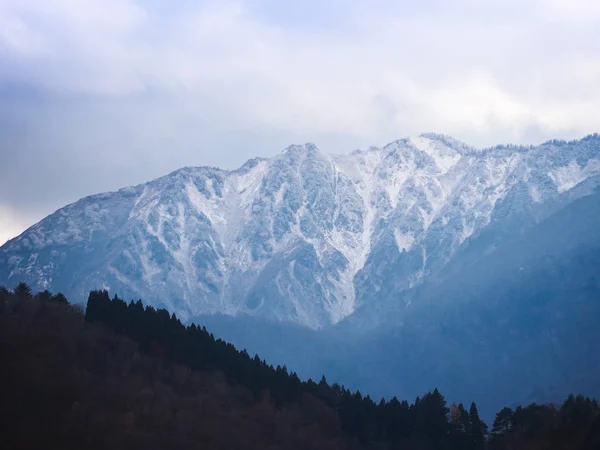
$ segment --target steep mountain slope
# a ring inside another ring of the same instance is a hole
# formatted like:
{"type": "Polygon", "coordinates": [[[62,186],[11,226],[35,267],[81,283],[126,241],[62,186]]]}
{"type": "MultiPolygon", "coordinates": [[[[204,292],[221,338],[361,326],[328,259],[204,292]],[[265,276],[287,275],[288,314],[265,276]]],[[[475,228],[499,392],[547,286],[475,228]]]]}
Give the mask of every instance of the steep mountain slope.
{"type": "Polygon", "coordinates": [[[421,383],[438,381],[438,385],[459,396],[466,392],[478,399],[486,398],[485,407],[493,407],[511,401],[554,401],[572,388],[599,395],[596,381],[600,375],[600,363],[595,348],[600,336],[597,326],[600,314],[600,194],[594,194],[575,201],[519,236],[514,237],[493,252],[468,262],[458,271],[453,270],[437,283],[427,283],[420,287],[415,302],[400,315],[388,314],[392,319],[360,345],[359,355],[366,355],[380,367],[381,385],[392,386],[399,383],[418,392],[421,383]]]}
{"type": "Polygon", "coordinates": [[[185,320],[201,314],[250,315],[317,328],[340,322],[360,309],[362,326],[375,326],[392,306],[399,311],[409,305],[422,282],[444,275],[458,255],[467,254],[474,241],[489,235],[487,250],[502,243],[514,230],[531,228],[558,208],[589,192],[580,188],[600,173],[600,138],[597,134],[574,142],[551,141],[538,147],[497,147],[479,151],[447,137],[431,134],[393,142],[387,146],[336,156],[325,155],[313,145],[292,146],[271,159],[253,159],[234,172],[208,168],[186,168],[140,186],[85,198],[54,213],[0,249],[0,283],[11,285],[23,279],[37,289],[49,288],[83,300],[90,289],[105,288],[167,308],[185,320]]]}
{"type": "MultiPolygon", "coordinates": [[[[467,397],[475,399],[486,419],[503,406],[529,402],[560,402],[571,390],[599,397],[600,361],[596,349],[600,336],[600,203],[600,191],[573,200],[538,223],[497,243],[492,251],[457,254],[441,275],[385,304],[377,329],[358,326],[372,317],[372,311],[357,310],[353,315],[333,328],[319,332],[267,324],[256,321],[212,317],[202,319],[217,335],[265,356],[268,360],[294,368],[304,377],[318,377],[323,371],[329,378],[376,397],[396,395],[413,398],[435,385],[448,394],[451,402],[467,397]],[[350,333],[358,329],[369,332],[350,333]]],[[[494,241],[482,233],[480,239],[474,239],[472,245],[480,248],[494,241]]],[[[497,234],[508,224],[499,222],[495,226],[497,234]]]]}

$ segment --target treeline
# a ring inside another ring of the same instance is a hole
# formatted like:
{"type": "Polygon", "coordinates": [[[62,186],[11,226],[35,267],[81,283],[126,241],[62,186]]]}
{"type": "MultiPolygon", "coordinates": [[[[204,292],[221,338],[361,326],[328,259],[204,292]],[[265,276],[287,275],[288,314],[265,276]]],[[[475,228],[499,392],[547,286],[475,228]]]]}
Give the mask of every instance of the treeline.
{"type": "Polygon", "coordinates": [[[342,433],[336,413],[314,397],[308,395],[278,407],[265,389],[258,397],[242,385],[229,382],[227,376],[216,370],[192,370],[189,366],[178,364],[162,353],[167,346],[158,343],[151,356],[149,351],[141,351],[139,344],[123,334],[119,335],[102,324],[86,322],[82,309],[46,296],[30,294],[21,284],[13,293],[0,288],[0,448],[9,450],[26,449],[44,449],[79,450],[84,449],[171,450],[288,449],[292,450],[319,449],[360,449],[359,445],[342,433]]]}
{"type": "MultiPolygon", "coordinates": [[[[14,291],[0,290],[0,309],[3,321],[11,317],[13,328],[35,304],[37,321],[29,320],[20,330],[35,334],[41,329],[70,333],[70,340],[88,342],[93,336],[94,357],[86,354],[91,350],[83,344],[83,364],[78,352],[56,355],[58,362],[49,358],[45,363],[65,370],[74,360],[79,370],[93,373],[100,386],[103,380],[111,380],[104,406],[108,410],[117,408],[120,419],[111,422],[120,438],[113,438],[113,446],[128,439],[129,446],[142,436],[186,442],[184,449],[201,443],[204,448],[219,448],[222,442],[218,430],[227,434],[233,417],[240,419],[238,438],[222,448],[267,448],[267,443],[276,448],[329,448],[454,449],[589,449],[600,448],[600,408],[594,399],[570,396],[561,407],[534,404],[514,411],[506,407],[498,413],[490,430],[480,418],[476,406],[448,405],[438,389],[417,398],[412,404],[397,399],[374,401],[367,395],[351,391],[335,383],[330,385],[324,376],[318,383],[311,380],[303,381],[285,367],[273,366],[213,336],[203,327],[184,324],[165,310],[143,305],[141,301],[127,303],[115,296],[111,299],[106,291],[90,292],[84,319],[62,296],[43,293],[33,296],[25,285],[21,284],[14,291]],[[165,400],[162,409],[172,413],[154,416],[154,407],[140,408],[138,398],[143,390],[156,403],[156,385],[171,386],[171,403],[165,400]],[[210,399],[216,389],[226,400],[208,402],[210,407],[193,407],[201,391],[210,399]],[[58,310],[71,319],[70,326],[63,326],[61,320],[56,320],[58,310]],[[250,417],[261,421],[262,427],[242,423],[250,417]],[[192,423],[196,426],[182,432],[182,423],[192,423]],[[212,433],[200,432],[210,422],[212,433]],[[169,434],[170,427],[180,427],[177,434],[169,434]],[[281,435],[273,441],[274,426],[281,435]],[[218,379],[208,374],[223,374],[218,379]],[[261,431],[251,433],[245,427],[261,431]],[[252,436],[244,441],[245,432],[252,436]],[[90,357],[97,366],[90,366],[90,357]]],[[[77,411],[81,410],[87,392],[88,386],[76,391],[77,411]]],[[[101,448],[101,436],[90,432],[89,436],[99,436],[95,447],[101,448]]],[[[91,426],[84,421],[79,423],[79,430],[91,426]]],[[[9,414],[2,406],[0,420],[9,414]]],[[[2,339],[2,350],[11,343],[2,339]]],[[[42,387],[37,394],[47,397],[42,387]]],[[[159,441],[148,438],[153,446],[159,441]]],[[[72,420],[72,410],[66,415],[72,420]]]]}
{"type": "Polygon", "coordinates": [[[179,364],[184,364],[194,369],[217,370],[223,372],[231,383],[240,384],[248,388],[257,397],[266,390],[278,407],[296,401],[304,394],[309,394],[319,399],[338,413],[342,431],[355,438],[363,445],[386,443],[393,448],[402,448],[403,444],[413,443],[435,448],[482,449],[487,428],[480,418],[475,403],[466,410],[461,404],[456,408],[462,412],[453,422],[448,420],[449,409],[443,396],[436,390],[416,398],[413,404],[394,398],[388,402],[382,399],[378,404],[367,395],[363,396],[359,391],[353,392],[337,384],[330,385],[324,376],[318,383],[311,380],[304,382],[285,367],[274,367],[261,360],[258,355],[251,357],[245,350],[239,351],[232,345],[214,337],[203,327],[183,325],[176,315],[165,310],[143,305],[141,301],[127,303],[115,296],[111,299],[107,291],[94,291],[89,294],[85,318],[88,323],[101,322],[117,333],[127,335],[140,344],[140,349],[148,354],[164,357],[179,364]]]}

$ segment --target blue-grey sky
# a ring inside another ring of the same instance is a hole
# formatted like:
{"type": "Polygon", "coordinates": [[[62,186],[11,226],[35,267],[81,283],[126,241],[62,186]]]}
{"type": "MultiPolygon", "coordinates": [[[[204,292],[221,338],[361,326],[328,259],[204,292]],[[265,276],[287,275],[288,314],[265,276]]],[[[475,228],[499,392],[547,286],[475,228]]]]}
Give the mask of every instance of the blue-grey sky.
{"type": "Polygon", "coordinates": [[[0,0],[0,244],[56,209],[83,196],[146,181],[185,165],[240,166],[248,157],[272,155],[291,143],[315,142],[325,152],[342,152],[428,131],[444,132],[478,147],[507,142],[534,144],[552,138],[575,138],[600,130],[600,2],[596,0],[355,0],[220,0],[216,1],[118,0],[0,0]]]}

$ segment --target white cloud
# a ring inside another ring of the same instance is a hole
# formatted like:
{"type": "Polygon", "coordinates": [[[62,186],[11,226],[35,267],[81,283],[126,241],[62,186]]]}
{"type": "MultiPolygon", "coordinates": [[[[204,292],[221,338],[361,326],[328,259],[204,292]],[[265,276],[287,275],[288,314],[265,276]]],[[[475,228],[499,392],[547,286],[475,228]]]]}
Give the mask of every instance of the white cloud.
{"type": "Polygon", "coordinates": [[[18,211],[15,211],[0,204],[0,246],[4,244],[4,243],[20,234],[27,226],[32,225],[32,222],[25,220],[19,219],[18,211]]]}
{"type": "MultiPolygon", "coordinates": [[[[208,1],[124,0],[0,0],[0,117],[23,130],[0,143],[0,163],[17,150],[28,156],[13,157],[61,201],[67,188],[51,178],[49,167],[76,167],[63,176],[74,199],[85,194],[148,179],[180,165],[201,164],[236,166],[249,156],[272,153],[291,142],[314,141],[327,151],[341,151],[428,131],[445,132],[476,146],[504,142],[535,143],[551,137],[574,138],[597,130],[600,107],[600,2],[580,0],[446,0],[348,2],[343,0],[290,2],[271,0],[208,1]],[[3,102],[3,87],[15,85],[41,90],[43,100],[3,102]],[[90,181],[95,173],[102,173],[105,179],[90,181]]],[[[0,178],[0,204],[18,204],[2,183],[13,182],[10,174],[0,178]]]]}
{"type": "Polygon", "coordinates": [[[0,18],[8,25],[1,37],[10,68],[5,80],[21,79],[64,92],[80,92],[98,95],[121,95],[153,89],[204,99],[209,95],[217,107],[231,111],[235,119],[250,125],[280,127],[307,132],[335,132],[379,138],[386,125],[410,123],[418,116],[423,120],[397,132],[412,133],[438,126],[451,131],[472,129],[473,134],[488,132],[494,140],[493,123],[485,121],[493,115],[495,122],[515,122],[515,139],[522,119],[557,132],[566,129],[589,129],[589,119],[582,123],[580,115],[571,116],[547,114],[546,98],[570,110],[587,110],[592,102],[600,104],[598,85],[600,54],[592,42],[600,39],[598,28],[582,29],[582,20],[599,16],[597,2],[548,0],[475,2],[467,0],[442,5],[432,1],[429,8],[413,10],[408,2],[374,2],[372,8],[350,9],[347,28],[330,34],[327,29],[297,28],[289,30],[253,15],[252,2],[208,2],[162,14],[130,0],[58,0],[44,1],[4,0],[0,18]],[[573,66],[585,66],[588,70],[564,70],[573,66]],[[382,95],[390,108],[381,109],[382,95]],[[584,90],[586,98],[574,98],[584,90]],[[520,15],[531,20],[518,20],[520,15]]]}

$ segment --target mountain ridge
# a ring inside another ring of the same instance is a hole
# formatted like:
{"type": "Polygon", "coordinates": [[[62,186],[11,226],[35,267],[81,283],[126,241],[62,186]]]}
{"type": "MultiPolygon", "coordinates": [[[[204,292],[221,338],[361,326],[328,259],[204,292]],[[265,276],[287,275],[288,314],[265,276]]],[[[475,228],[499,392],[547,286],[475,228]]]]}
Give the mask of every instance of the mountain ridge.
{"type": "Polygon", "coordinates": [[[600,174],[600,139],[596,133],[575,141],[550,141],[535,147],[499,146],[478,150],[444,135],[426,133],[414,138],[399,139],[384,146],[327,156],[313,144],[293,145],[271,158],[252,158],[234,171],[210,167],[185,167],[146,183],[84,198],[55,212],[0,248],[0,284],[23,279],[38,289],[64,290],[71,298],[83,297],[91,289],[106,288],[144,299],[176,312],[183,319],[201,314],[222,313],[230,315],[247,314],[296,323],[316,329],[339,322],[367,303],[387,302],[440,272],[464,244],[489,226],[499,207],[509,201],[508,218],[550,201],[600,174]]]}

